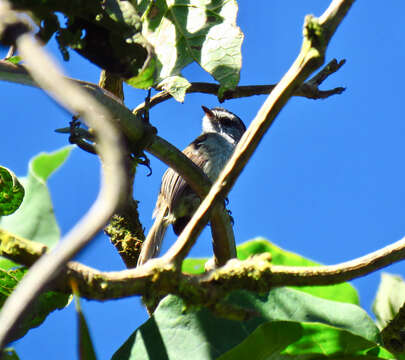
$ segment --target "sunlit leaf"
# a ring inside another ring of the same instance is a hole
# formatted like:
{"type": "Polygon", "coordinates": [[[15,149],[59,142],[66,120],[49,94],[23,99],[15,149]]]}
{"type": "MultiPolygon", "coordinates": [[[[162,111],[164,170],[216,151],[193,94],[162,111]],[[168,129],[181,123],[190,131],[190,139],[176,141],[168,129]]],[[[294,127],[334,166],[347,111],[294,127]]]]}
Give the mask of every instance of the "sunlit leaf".
{"type": "Polygon", "coordinates": [[[142,31],[143,35],[153,46],[159,62],[158,73],[158,82],[172,76],[179,76],[183,68],[194,61],[215,78],[221,85],[220,93],[228,89],[234,88],[238,84],[241,65],[241,47],[244,35],[236,24],[236,17],[238,9],[236,0],[159,0],[148,4],[148,9],[144,9],[145,1],[137,1],[140,10],[144,10],[142,31]]]}
{"type": "Polygon", "coordinates": [[[0,216],[9,215],[13,213],[18,209],[22,202],[24,197],[25,192],[23,187],[18,180],[15,174],[10,170],[4,167],[0,166],[0,216]]]}
{"type": "MultiPolygon", "coordinates": [[[[28,312],[14,334],[13,341],[24,336],[29,329],[39,326],[52,311],[64,308],[68,303],[70,299],[70,295],[51,291],[49,291],[40,295],[31,307],[29,313],[28,312]]],[[[18,268],[9,270],[7,271],[0,268],[0,309],[4,303],[27,271],[26,267],[20,267],[18,268]]]]}
{"type": "Polygon", "coordinates": [[[16,212],[9,216],[0,218],[0,227],[26,239],[40,242],[50,247],[54,246],[58,241],[60,237],[60,230],[55,218],[52,203],[46,183],[50,175],[55,171],[64,163],[73,148],[69,146],[52,153],[42,153],[32,159],[30,163],[27,177],[20,179],[24,186],[25,190],[25,197],[20,207],[16,212]]]}
{"type": "Polygon", "coordinates": [[[184,102],[185,95],[187,90],[191,85],[186,79],[180,76],[172,76],[165,79],[160,83],[159,83],[158,87],[166,91],[172,95],[178,102],[184,102]]]}
{"type": "Polygon", "coordinates": [[[128,84],[134,87],[141,89],[147,89],[151,87],[155,82],[156,64],[156,60],[153,58],[136,76],[130,78],[125,80],[128,84]]]}
{"type": "Polygon", "coordinates": [[[19,64],[22,60],[23,59],[19,56],[12,56],[12,57],[5,59],[7,61],[13,64],[19,64]]]}
{"type": "MultiPolygon", "coordinates": [[[[34,157],[30,163],[28,176],[21,180],[26,190],[24,199],[19,209],[11,215],[0,218],[0,227],[26,239],[40,242],[50,247],[56,244],[60,237],[60,231],[55,218],[51,201],[46,182],[50,175],[64,163],[72,148],[70,146],[50,154],[44,153],[34,157]]],[[[34,303],[14,334],[14,340],[24,336],[29,329],[39,326],[52,311],[63,308],[69,303],[70,295],[51,291],[47,291],[39,296],[34,303]]],[[[28,269],[0,256],[0,307],[2,306],[28,269]]]]}
{"type": "Polygon", "coordinates": [[[271,358],[278,358],[281,356],[287,356],[291,359],[331,359],[393,359],[393,355],[375,343],[353,334],[347,331],[324,324],[302,322],[302,323],[286,321],[274,321],[262,324],[245,340],[240,344],[219,358],[219,360],[245,360],[243,359],[255,360],[271,358]]]}
{"type": "Polygon", "coordinates": [[[405,282],[401,276],[386,273],[382,273],[380,283],[375,300],[374,300],[372,308],[377,320],[377,325],[382,329],[387,325],[389,321],[393,319],[405,302],[405,282]]]}

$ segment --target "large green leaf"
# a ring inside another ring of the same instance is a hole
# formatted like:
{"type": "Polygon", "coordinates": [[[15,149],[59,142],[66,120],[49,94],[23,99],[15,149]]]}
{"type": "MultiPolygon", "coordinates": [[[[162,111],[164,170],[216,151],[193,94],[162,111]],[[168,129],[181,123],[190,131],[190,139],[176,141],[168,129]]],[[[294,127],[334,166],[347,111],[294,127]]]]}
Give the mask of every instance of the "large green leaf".
{"type": "MultiPolygon", "coordinates": [[[[27,177],[22,179],[26,192],[23,202],[18,210],[11,215],[0,218],[0,227],[24,238],[45,244],[49,247],[55,246],[60,237],[60,231],[55,218],[51,201],[46,182],[50,175],[62,165],[70,153],[72,147],[70,146],[49,154],[42,153],[31,160],[27,177]]],[[[52,311],[63,308],[69,303],[70,295],[48,291],[39,296],[14,335],[14,340],[24,336],[29,329],[40,325],[52,311]]],[[[0,256],[0,308],[28,269],[0,256]]]]}
{"type": "Polygon", "coordinates": [[[32,159],[30,163],[27,177],[20,179],[24,186],[25,190],[25,197],[19,209],[13,214],[9,216],[0,218],[0,227],[26,239],[40,242],[46,245],[50,248],[56,245],[60,237],[60,231],[55,218],[52,203],[46,183],[50,175],[62,165],[69,155],[72,149],[72,145],[51,153],[42,153],[32,159]]]}
{"type": "MultiPolygon", "coordinates": [[[[299,266],[319,266],[320,264],[305,258],[297,254],[283,249],[262,238],[257,238],[237,246],[237,259],[244,260],[250,256],[266,252],[270,253],[272,256],[272,265],[299,266]]],[[[331,300],[345,302],[355,304],[359,304],[359,298],[356,289],[351,285],[347,283],[341,283],[341,284],[322,286],[313,286],[293,287],[299,290],[323,298],[331,300]]],[[[208,259],[194,259],[190,258],[185,260],[182,267],[183,272],[194,274],[199,274],[204,272],[204,265],[208,259]]]]}
{"type": "MultiPolygon", "coordinates": [[[[162,300],[152,317],[137,330],[133,333],[113,357],[114,360],[137,359],[210,359],[218,357],[244,341],[261,325],[277,321],[290,321],[312,323],[319,323],[335,327],[357,336],[371,343],[370,347],[375,347],[379,340],[379,332],[371,318],[359,307],[355,305],[322,299],[293,289],[285,288],[277,288],[264,295],[259,295],[243,291],[234,292],[229,297],[226,303],[252,310],[259,315],[248,321],[242,322],[218,318],[206,309],[184,311],[184,305],[182,300],[174,296],[169,296],[162,300]]],[[[280,341],[277,334],[275,339],[268,339],[269,343],[280,341]]]]}
{"type": "Polygon", "coordinates": [[[316,323],[277,321],[273,321],[261,325],[243,342],[219,358],[221,360],[255,360],[272,358],[301,359],[307,360],[312,359],[394,359],[393,355],[383,348],[374,343],[347,331],[324,324],[316,323]]]}
{"type": "MultiPolygon", "coordinates": [[[[160,0],[149,2],[137,0],[139,11],[144,12],[142,34],[153,46],[160,65],[158,71],[158,79],[163,80],[172,76],[180,75],[181,70],[195,60],[201,67],[212,75],[221,85],[221,93],[227,89],[233,88],[238,84],[241,65],[241,46],[243,39],[243,35],[236,23],[236,17],[238,9],[236,0],[160,0]]],[[[170,85],[166,82],[165,90],[175,94],[177,99],[184,97],[178,91],[180,87],[184,90],[184,82],[177,77],[170,81],[170,85]]]]}
{"type": "MultiPolygon", "coordinates": [[[[68,304],[70,297],[69,295],[51,291],[49,291],[40,295],[24,318],[24,319],[20,324],[17,331],[13,335],[13,341],[24,336],[29,329],[39,326],[52,311],[63,308],[68,304]]],[[[0,307],[2,307],[4,303],[15,287],[19,282],[27,270],[24,266],[7,271],[0,268],[0,307]]]]}
{"type": "Polygon", "coordinates": [[[376,317],[377,325],[382,329],[387,325],[389,321],[393,319],[405,302],[405,283],[402,277],[398,275],[394,275],[386,273],[382,273],[379,287],[373,305],[373,311],[376,317]]]}
{"type": "Polygon", "coordinates": [[[13,268],[18,267],[18,264],[4,257],[0,256],[0,269],[5,270],[9,270],[13,268]]]}
{"type": "Polygon", "coordinates": [[[23,187],[18,180],[18,179],[12,171],[4,167],[0,166],[0,216],[9,215],[13,213],[18,209],[22,202],[25,192],[23,187]]]}

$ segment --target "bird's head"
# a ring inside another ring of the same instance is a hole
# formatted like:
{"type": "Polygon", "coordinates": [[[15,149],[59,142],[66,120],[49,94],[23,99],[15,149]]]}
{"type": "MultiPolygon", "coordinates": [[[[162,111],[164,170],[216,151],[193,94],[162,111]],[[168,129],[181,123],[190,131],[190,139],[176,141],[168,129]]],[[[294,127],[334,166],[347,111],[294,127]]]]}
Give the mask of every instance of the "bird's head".
{"type": "Polygon", "coordinates": [[[210,109],[204,106],[201,107],[205,113],[202,123],[203,133],[210,133],[214,132],[219,134],[224,137],[229,141],[235,143],[239,141],[246,129],[246,128],[243,122],[238,116],[227,110],[223,108],[217,107],[210,109]]]}

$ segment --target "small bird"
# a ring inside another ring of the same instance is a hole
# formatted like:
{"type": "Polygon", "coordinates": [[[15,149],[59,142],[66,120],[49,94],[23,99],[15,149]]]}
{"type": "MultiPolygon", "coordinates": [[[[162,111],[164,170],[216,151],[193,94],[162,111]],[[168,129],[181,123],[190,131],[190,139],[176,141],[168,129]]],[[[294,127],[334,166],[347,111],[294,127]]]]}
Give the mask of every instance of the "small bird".
{"type": "MultiPolygon", "coordinates": [[[[202,105],[205,114],[202,120],[202,134],[183,150],[183,153],[199,167],[200,167],[210,180],[214,182],[232,154],[236,145],[246,130],[244,123],[239,117],[227,110],[219,107],[209,109],[202,105]]],[[[161,186],[153,216],[156,220],[143,244],[138,261],[138,266],[144,264],[148,259],[158,256],[167,227],[171,224],[176,235],[180,234],[200,204],[200,199],[182,177],[170,168],[163,174],[161,186]]]]}

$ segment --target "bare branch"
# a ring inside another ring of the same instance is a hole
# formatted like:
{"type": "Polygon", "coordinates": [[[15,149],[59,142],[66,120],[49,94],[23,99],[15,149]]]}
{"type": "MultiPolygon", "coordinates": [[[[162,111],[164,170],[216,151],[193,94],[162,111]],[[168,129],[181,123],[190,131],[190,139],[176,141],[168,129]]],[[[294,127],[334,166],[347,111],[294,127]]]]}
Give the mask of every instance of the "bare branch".
{"type": "Polygon", "coordinates": [[[103,182],[97,200],[85,216],[63,239],[60,246],[50,253],[43,256],[35,263],[4,304],[0,313],[0,349],[4,346],[24,313],[39,294],[61,271],[67,262],[96,235],[116,209],[123,194],[127,193],[127,185],[125,169],[123,165],[123,158],[126,152],[123,147],[123,141],[118,131],[111,121],[108,111],[76,85],[64,78],[53,62],[28,32],[28,27],[11,11],[7,2],[3,0],[0,4],[0,26],[3,37],[6,32],[10,42],[15,43],[21,55],[28,65],[29,70],[33,79],[56,100],[71,112],[78,113],[84,118],[88,126],[92,127],[95,131],[97,141],[97,149],[103,162],[103,182]]]}
{"type": "MultiPolygon", "coordinates": [[[[342,87],[326,90],[320,90],[319,85],[328,77],[340,69],[340,67],[344,65],[345,60],[338,61],[334,58],[321,72],[313,78],[318,80],[316,81],[311,80],[302,84],[299,88],[294,91],[293,96],[303,97],[311,99],[324,99],[334,95],[340,94],[346,89],[342,87]]],[[[277,85],[271,85],[252,85],[238,86],[233,90],[226,91],[220,101],[221,102],[232,99],[254,96],[255,95],[269,95],[277,85]]],[[[211,83],[199,82],[193,82],[186,92],[189,93],[203,93],[218,96],[220,85],[211,83]]],[[[150,108],[172,98],[172,96],[166,91],[162,91],[150,99],[150,108]]],[[[135,113],[143,109],[145,105],[144,102],[136,107],[133,111],[135,113]]]]}

